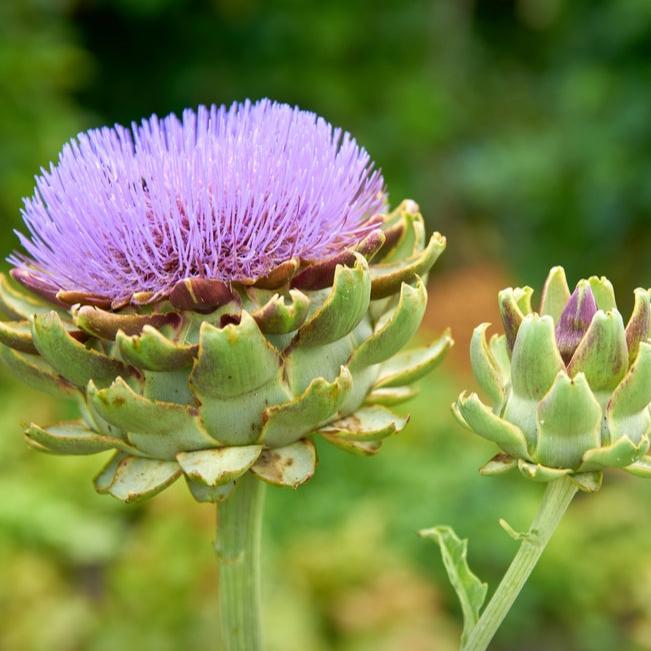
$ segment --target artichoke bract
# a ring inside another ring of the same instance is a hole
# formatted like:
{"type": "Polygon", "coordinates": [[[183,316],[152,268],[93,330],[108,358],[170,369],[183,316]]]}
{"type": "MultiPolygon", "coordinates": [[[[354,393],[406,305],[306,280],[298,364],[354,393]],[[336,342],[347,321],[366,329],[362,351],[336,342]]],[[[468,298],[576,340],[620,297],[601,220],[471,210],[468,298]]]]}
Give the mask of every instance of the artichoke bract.
{"type": "Polygon", "coordinates": [[[478,383],[490,402],[489,407],[475,394],[463,393],[453,406],[453,412],[464,426],[498,445],[503,450],[482,469],[483,474],[498,474],[516,468],[527,478],[545,482],[567,475],[587,491],[599,488],[605,468],[621,468],[636,475],[651,476],[651,458],[647,457],[651,427],[651,344],[648,340],[651,315],[649,295],[646,290],[636,288],[633,312],[626,325],[616,305],[613,287],[605,277],[594,277],[579,281],[571,295],[563,268],[555,267],[550,272],[544,286],[539,312],[532,311],[532,288],[507,288],[499,293],[499,306],[505,333],[487,338],[488,323],[481,324],[474,331],[470,347],[471,364],[478,383]]]}
{"type": "Polygon", "coordinates": [[[31,257],[12,256],[14,283],[5,277],[0,284],[0,307],[9,320],[0,323],[1,359],[24,381],[37,388],[78,398],[82,419],[46,427],[30,423],[24,435],[36,450],[64,454],[88,454],[116,450],[94,481],[97,490],[128,502],[149,497],[183,476],[197,501],[220,501],[228,495],[246,472],[273,484],[296,487],[312,477],[316,465],[315,436],[355,453],[375,454],[386,437],[400,431],[408,421],[388,409],[414,395],[409,385],[439,362],[453,342],[447,333],[428,347],[400,352],[417,331],[426,307],[425,276],[445,247],[445,238],[436,232],[428,240],[417,204],[406,200],[394,212],[386,212],[381,177],[372,171],[366,155],[352,140],[306,112],[267,102],[186,113],[182,123],[172,116],[162,123],[154,119],[133,132],[101,130],[64,151],[57,167],[40,179],[39,191],[23,212],[33,239],[20,238],[31,257]],[[92,181],[94,190],[76,202],[71,188],[56,185],[76,177],[92,181]],[[296,179],[277,160],[282,156],[300,161],[296,179]],[[109,232],[103,226],[109,208],[118,215],[109,232]],[[76,239],[57,249],[68,228],[76,239]],[[231,175],[237,164],[247,165],[245,176],[231,175]],[[195,185],[188,197],[185,171],[195,185]],[[154,143],[162,150],[153,161],[154,143]]]}

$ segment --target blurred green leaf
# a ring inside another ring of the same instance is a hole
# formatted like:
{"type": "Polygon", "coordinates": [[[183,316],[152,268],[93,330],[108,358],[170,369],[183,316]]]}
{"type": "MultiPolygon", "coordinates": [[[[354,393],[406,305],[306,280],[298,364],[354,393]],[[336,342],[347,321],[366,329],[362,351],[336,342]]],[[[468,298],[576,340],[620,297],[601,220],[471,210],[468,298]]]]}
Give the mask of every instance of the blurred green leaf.
{"type": "Polygon", "coordinates": [[[440,526],[419,531],[421,536],[432,540],[438,544],[449,579],[457,594],[462,608],[464,623],[462,638],[463,645],[470,632],[477,622],[487,594],[488,585],[480,581],[470,569],[467,560],[467,540],[459,539],[454,530],[447,526],[440,526]]]}

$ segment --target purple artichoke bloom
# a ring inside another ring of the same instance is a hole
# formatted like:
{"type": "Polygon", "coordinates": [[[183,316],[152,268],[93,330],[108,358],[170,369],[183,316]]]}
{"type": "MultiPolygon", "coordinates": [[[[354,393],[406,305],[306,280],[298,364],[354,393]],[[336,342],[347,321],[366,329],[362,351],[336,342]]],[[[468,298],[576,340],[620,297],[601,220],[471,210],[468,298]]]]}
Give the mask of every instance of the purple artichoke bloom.
{"type": "Polygon", "coordinates": [[[410,384],[437,366],[453,343],[448,331],[428,346],[402,351],[417,332],[427,306],[426,276],[447,245],[438,231],[428,237],[417,203],[407,199],[388,212],[383,177],[353,137],[312,113],[264,100],[184,112],[182,118],[153,116],[136,126],[97,129],[79,135],[64,147],[57,163],[41,173],[34,196],[25,201],[23,216],[30,234],[17,234],[25,250],[11,255],[12,274],[29,292],[0,276],[0,362],[33,388],[78,399],[82,418],[45,427],[30,423],[25,430],[27,444],[44,453],[85,455],[114,451],[93,482],[98,491],[128,503],[150,498],[183,477],[196,501],[217,504],[218,525],[220,649],[261,649],[258,548],[264,483],[296,488],[314,476],[317,463],[315,438],[356,454],[375,455],[386,438],[401,431],[409,420],[388,408],[414,396],[410,384]]]}
{"type": "Polygon", "coordinates": [[[128,303],[136,293],[146,303],[168,296],[179,281],[188,278],[247,282],[263,277],[288,259],[319,261],[358,243],[378,226],[373,216],[385,208],[384,181],[365,151],[349,133],[336,129],[316,114],[266,100],[184,111],[181,121],[173,114],[161,119],[154,115],[129,129],[118,125],[83,132],[64,146],[57,163],[41,171],[33,198],[25,200],[22,214],[30,234],[16,233],[27,254],[18,252],[9,257],[16,278],[40,293],[54,298],[60,289],[74,296],[97,296],[117,305],[128,303]]]}
{"type": "Polygon", "coordinates": [[[0,278],[0,348],[0,362],[37,389],[81,398],[84,406],[81,420],[49,430],[30,424],[28,440],[36,449],[65,454],[89,454],[112,449],[116,453],[95,483],[98,490],[126,501],[150,497],[183,475],[198,501],[223,501],[247,472],[274,484],[297,487],[312,477],[317,462],[313,439],[317,435],[346,450],[373,455],[386,437],[401,430],[408,421],[385,408],[413,396],[409,384],[435,366],[453,343],[448,333],[425,348],[399,352],[414,336],[426,311],[427,293],[424,278],[445,248],[446,240],[439,232],[426,239],[425,224],[416,202],[408,200],[386,213],[382,176],[352,138],[311,113],[267,101],[185,112],[182,119],[153,117],[138,126],[90,131],[65,146],[58,163],[40,176],[35,196],[26,202],[24,216],[32,237],[20,236],[27,253],[12,255],[12,275],[31,292],[0,278]]]}

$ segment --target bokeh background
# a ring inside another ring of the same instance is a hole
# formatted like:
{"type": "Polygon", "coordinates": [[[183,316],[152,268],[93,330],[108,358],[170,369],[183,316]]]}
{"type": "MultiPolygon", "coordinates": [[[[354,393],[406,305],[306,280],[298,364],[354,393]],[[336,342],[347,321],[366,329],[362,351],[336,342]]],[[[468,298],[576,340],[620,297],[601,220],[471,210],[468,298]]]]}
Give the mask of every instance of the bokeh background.
{"type": "MultiPolygon", "coordinates": [[[[455,648],[461,618],[435,546],[415,535],[420,528],[447,522],[470,541],[470,562],[477,573],[494,587],[516,547],[496,523],[503,516],[517,529],[527,528],[542,489],[519,478],[482,479],[476,471],[494,450],[456,427],[447,408],[462,387],[471,386],[466,353],[470,330],[480,321],[496,319],[495,294],[503,285],[526,283],[538,288],[551,264],[564,264],[570,275],[606,274],[617,284],[622,309],[630,308],[633,287],[651,285],[651,6],[648,0],[328,0],[0,0],[0,252],[3,258],[17,244],[11,229],[19,225],[21,197],[31,194],[34,174],[55,157],[62,143],[82,129],[208,103],[267,96],[311,109],[353,132],[383,169],[394,202],[408,195],[419,202],[430,226],[449,236],[449,249],[430,276],[431,301],[421,337],[429,338],[451,323],[458,344],[447,363],[421,385],[410,426],[374,459],[358,459],[321,445],[319,473],[300,491],[269,490],[265,525],[264,598],[269,651],[447,651],[455,648]]],[[[50,422],[75,410],[32,392],[3,375],[0,379],[0,645],[1,651],[164,651],[214,648],[216,572],[212,555],[213,511],[193,502],[181,484],[144,505],[125,506],[94,493],[89,479],[104,459],[50,458],[27,449],[20,436],[20,421],[50,422]]],[[[611,474],[597,497],[579,497],[492,647],[497,651],[634,651],[651,648],[651,483],[611,474]]]]}

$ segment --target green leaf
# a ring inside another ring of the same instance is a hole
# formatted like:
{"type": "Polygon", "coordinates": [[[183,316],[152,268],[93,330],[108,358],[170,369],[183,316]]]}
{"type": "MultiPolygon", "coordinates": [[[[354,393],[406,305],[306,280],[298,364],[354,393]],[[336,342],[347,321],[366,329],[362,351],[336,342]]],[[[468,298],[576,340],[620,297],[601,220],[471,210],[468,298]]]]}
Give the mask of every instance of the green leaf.
{"type": "Polygon", "coordinates": [[[457,594],[462,608],[464,622],[462,638],[462,646],[465,642],[469,633],[478,621],[481,608],[485,600],[487,592],[487,584],[480,581],[476,575],[470,570],[467,560],[467,540],[460,540],[452,528],[445,526],[439,526],[433,528],[420,531],[422,537],[434,540],[439,545],[444,563],[449,579],[457,594]]]}

